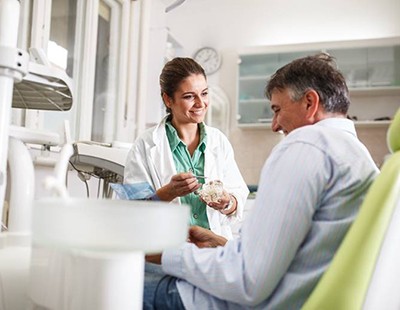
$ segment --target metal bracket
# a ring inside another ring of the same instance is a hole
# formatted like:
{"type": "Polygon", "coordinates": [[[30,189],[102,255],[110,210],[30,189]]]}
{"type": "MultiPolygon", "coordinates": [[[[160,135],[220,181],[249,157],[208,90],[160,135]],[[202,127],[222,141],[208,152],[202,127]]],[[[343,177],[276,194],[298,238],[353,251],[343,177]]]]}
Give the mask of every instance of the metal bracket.
{"type": "Polygon", "coordinates": [[[4,46],[0,46],[0,76],[5,76],[13,78],[15,82],[20,82],[22,79],[28,72],[29,55],[26,51],[16,48],[4,46]]]}

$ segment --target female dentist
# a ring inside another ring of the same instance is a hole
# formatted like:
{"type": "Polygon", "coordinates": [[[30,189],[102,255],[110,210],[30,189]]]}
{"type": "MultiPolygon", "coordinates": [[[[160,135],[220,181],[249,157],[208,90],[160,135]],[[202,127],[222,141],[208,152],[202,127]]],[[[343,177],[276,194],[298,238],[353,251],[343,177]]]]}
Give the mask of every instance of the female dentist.
{"type": "Polygon", "coordinates": [[[232,226],[242,219],[244,207],[249,191],[236,163],[232,146],[225,135],[218,129],[205,125],[204,119],[209,106],[208,87],[205,73],[202,67],[191,58],[176,58],[165,64],[160,77],[161,95],[167,111],[166,117],[156,126],[147,130],[137,138],[128,155],[124,175],[124,183],[129,184],[141,182],[148,182],[157,193],[152,199],[186,204],[190,206],[190,224],[206,228],[229,239],[233,239],[232,226]],[[204,182],[218,180],[222,181],[224,188],[224,195],[216,202],[205,203],[196,192],[204,182]]]}

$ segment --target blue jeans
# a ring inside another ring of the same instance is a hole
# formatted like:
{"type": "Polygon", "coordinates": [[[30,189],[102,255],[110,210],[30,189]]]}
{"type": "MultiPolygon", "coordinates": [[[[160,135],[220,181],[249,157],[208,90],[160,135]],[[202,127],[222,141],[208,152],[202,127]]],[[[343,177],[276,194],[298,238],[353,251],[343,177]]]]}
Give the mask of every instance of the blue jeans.
{"type": "Polygon", "coordinates": [[[162,270],[160,265],[153,264],[149,263],[145,263],[144,291],[143,302],[143,310],[150,309],[148,310],[162,309],[183,310],[185,309],[182,302],[177,288],[176,283],[177,278],[172,276],[166,275],[162,270]]]}

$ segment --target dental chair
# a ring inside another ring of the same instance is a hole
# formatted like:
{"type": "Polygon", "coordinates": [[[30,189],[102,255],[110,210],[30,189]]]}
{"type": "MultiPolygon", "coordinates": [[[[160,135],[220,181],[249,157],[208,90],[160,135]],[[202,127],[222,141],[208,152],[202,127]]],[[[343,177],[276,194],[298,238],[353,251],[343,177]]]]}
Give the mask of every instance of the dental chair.
{"type": "Polygon", "coordinates": [[[381,172],[371,186],[358,215],[333,259],[331,264],[304,305],[302,310],[373,310],[380,309],[391,310],[400,309],[400,184],[400,108],[396,114],[388,130],[387,137],[388,147],[392,153],[382,166],[381,172]]]}

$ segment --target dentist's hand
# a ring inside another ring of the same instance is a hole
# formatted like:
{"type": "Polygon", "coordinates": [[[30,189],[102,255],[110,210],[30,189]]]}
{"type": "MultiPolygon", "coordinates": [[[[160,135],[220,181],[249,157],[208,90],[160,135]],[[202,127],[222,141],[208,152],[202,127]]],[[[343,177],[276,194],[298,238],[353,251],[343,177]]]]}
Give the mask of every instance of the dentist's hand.
{"type": "Polygon", "coordinates": [[[215,202],[209,202],[205,201],[200,195],[200,199],[204,202],[210,207],[220,212],[225,215],[230,215],[234,214],[237,209],[237,202],[236,198],[224,190],[222,196],[215,202]]]}
{"type": "MultiPolygon", "coordinates": [[[[230,197],[229,193],[227,193],[224,189],[223,194],[218,200],[218,201],[213,202],[209,202],[208,205],[209,206],[214,209],[218,211],[222,211],[229,203],[231,198],[230,197]]],[[[207,205],[207,202],[202,199],[204,203],[205,202],[207,205]]]]}
{"type": "Polygon", "coordinates": [[[171,201],[176,198],[184,196],[195,191],[200,188],[202,184],[198,182],[197,178],[193,176],[192,172],[183,172],[185,173],[180,173],[173,176],[168,184],[158,189],[156,193],[160,200],[167,201],[171,201]]]}

